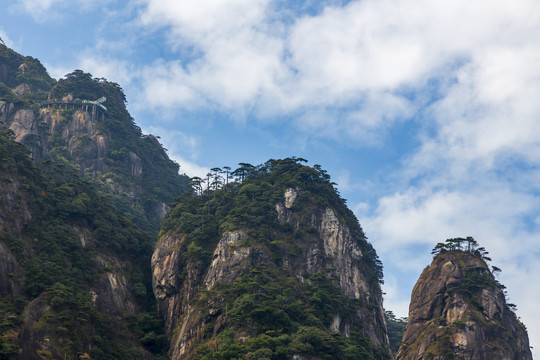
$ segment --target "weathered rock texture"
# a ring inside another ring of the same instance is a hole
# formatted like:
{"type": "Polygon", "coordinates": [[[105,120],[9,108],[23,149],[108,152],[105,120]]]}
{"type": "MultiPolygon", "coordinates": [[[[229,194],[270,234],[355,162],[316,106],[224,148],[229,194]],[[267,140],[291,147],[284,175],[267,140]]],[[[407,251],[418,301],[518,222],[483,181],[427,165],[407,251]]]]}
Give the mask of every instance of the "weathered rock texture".
{"type": "Polygon", "coordinates": [[[526,329],[506,303],[503,291],[483,259],[464,251],[448,251],[437,255],[430,266],[423,271],[413,290],[409,311],[409,320],[404,333],[403,342],[397,356],[398,360],[436,359],[441,360],[459,359],[466,360],[525,360],[532,359],[526,329]]]}
{"type": "MultiPolygon", "coordinates": [[[[122,331],[127,338],[121,340],[136,349],[134,357],[144,358],[148,352],[141,348],[134,335],[129,333],[124,319],[128,316],[134,316],[141,311],[141,303],[136,301],[134,293],[135,283],[133,272],[140,269],[131,262],[131,258],[107,246],[108,239],[96,238],[97,230],[102,226],[92,214],[86,212],[83,218],[72,217],[73,209],[65,211],[65,206],[46,199],[53,196],[58,200],[56,189],[32,162],[23,146],[0,134],[0,254],[0,318],[3,324],[0,329],[1,359],[53,359],[76,358],[76,348],[90,352],[94,344],[95,324],[89,324],[90,313],[101,317],[101,325],[114,326],[116,331],[122,331]],[[69,321],[79,321],[79,334],[69,333],[59,322],[59,312],[71,310],[81,306],[79,319],[71,319],[71,313],[62,316],[69,321]],[[83,283],[71,284],[58,273],[74,274],[78,271],[93,271],[97,276],[83,283]],[[62,236],[63,241],[70,243],[70,251],[64,253],[49,239],[62,236]],[[59,268],[50,261],[40,260],[48,256],[59,258],[65,256],[74,260],[62,262],[66,268],[59,268]],[[42,283],[32,279],[39,271],[47,271],[57,279],[55,283],[47,278],[41,278],[42,283]],[[74,270],[75,266],[82,267],[77,261],[87,262],[85,269],[74,270]],[[8,357],[5,344],[16,347],[8,357]],[[53,230],[46,230],[46,224],[55,223],[53,230]],[[57,213],[57,206],[63,206],[63,213],[57,213]],[[45,248],[40,247],[45,242],[51,245],[45,248]],[[78,291],[78,300],[74,300],[76,296],[74,288],[78,291]],[[54,299],[54,292],[62,294],[54,299]]],[[[127,237],[140,233],[131,223],[123,219],[127,237]]],[[[72,196],[77,191],[84,191],[75,183],[63,183],[63,189],[70,189],[72,196]]],[[[145,261],[149,260],[150,245],[148,243],[145,261]]],[[[114,233],[116,229],[109,229],[111,238],[118,237],[114,233]]],[[[97,193],[86,189],[97,198],[97,193]]],[[[90,212],[100,210],[93,207],[90,212]]]]}
{"type": "MultiPolygon", "coordinates": [[[[289,277],[299,284],[310,281],[311,277],[323,274],[333,281],[341,296],[356,301],[353,313],[342,314],[338,308],[334,310],[333,317],[327,326],[333,332],[349,338],[352,328],[361,322],[363,335],[373,348],[387,349],[388,345],[381,293],[378,282],[371,272],[362,267],[366,255],[342,218],[332,206],[317,207],[308,201],[302,205],[299,201],[308,198],[299,187],[283,189],[281,199],[275,203],[275,209],[264,215],[276,219],[276,226],[286,228],[297,235],[297,245],[292,238],[280,251],[252,238],[256,229],[244,228],[222,231],[213,249],[212,259],[206,267],[199,262],[188,260],[188,246],[190,235],[172,230],[163,235],[152,257],[153,285],[159,308],[165,320],[165,324],[171,347],[169,355],[173,359],[191,359],[196,345],[206,341],[211,346],[219,346],[219,334],[228,328],[230,321],[227,315],[227,305],[211,297],[201,306],[201,294],[221,291],[255,269],[267,269],[268,273],[279,273],[289,277]],[[307,234],[301,241],[298,234],[307,234]]],[[[240,344],[257,335],[246,328],[254,320],[245,317],[246,330],[237,330],[236,337],[240,344]]],[[[278,232],[269,231],[266,243],[282,244],[278,232]]],[[[289,354],[293,359],[320,359],[316,354],[299,354],[289,354]]]]}
{"type": "Polygon", "coordinates": [[[167,205],[175,197],[187,189],[189,178],[178,174],[178,165],[172,162],[155,136],[144,136],[134,123],[125,106],[125,96],[117,84],[95,79],[79,70],[57,81],[50,77],[39,61],[17,54],[0,43],[0,132],[9,129],[15,133],[15,139],[28,148],[34,161],[40,163],[52,160],[68,162],[83,175],[101,183],[103,189],[117,197],[118,207],[126,212],[128,217],[141,228],[157,235],[160,223],[168,209],[167,205]],[[104,96],[107,110],[84,101],[93,101],[104,96]],[[165,180],[162,185],[158,180],[165,180]]]}

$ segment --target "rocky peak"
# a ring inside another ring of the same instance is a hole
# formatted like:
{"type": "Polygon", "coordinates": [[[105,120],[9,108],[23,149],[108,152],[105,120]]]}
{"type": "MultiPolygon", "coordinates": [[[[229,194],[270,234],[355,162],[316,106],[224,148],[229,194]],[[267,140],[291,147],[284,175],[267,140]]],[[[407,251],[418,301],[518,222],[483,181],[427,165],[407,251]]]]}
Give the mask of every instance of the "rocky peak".
{"type": "Polygon", "coordinates": [[[2,323],[0,330],[0,359],[53,359],[74,358],[75,354],[90,353],[92,358],[106,358],[105,353],[115,358],[149,358],[147,351],[138,340],[139,335],[126,324],[128,320],[133,322],[141,312],[153,309],[147,286],[150,279],[148,266],[153,240],[111,207],[108,198],[102,195],[88,182],[82,180],[69,169],[52,164],[43,171],[32,162],[25,147],[14,141],[12,134],[0,132],[0,156],[3,160],[0,176],[0,316],[2,323]]]}
{"type": "Polygon", "coordinates": [[[125,106],[125,95],[118,84],[95,78],[90,74],[77,70],[57,81],[49,77],[44,67],[36,59],[22,56],[0,43],[0,125],[0,131],[10,129],[15,133],[16,139],[30,150],[34,161],[39,164],[50,160],[70,163],[80,174],[101,183],[103,189],[116,197],[115,203],[135,223],[142,229],[157,235],[160,222],[168,209],[166,205],[175,197],[187,189],[189,178],[179,174],[179,166],[170,159],[156,137],[143,135],[140,128],[135,125],[125,106]]]}
{"type": "Polygon", "coordinates": [[[235,351],[236,358],[259,358],[264,353],[268,358],[280,355],[299,359],[348,358],[347,351],[358,351],[377,359],[389,358],[387,336],[375,253],[365,239],[359,226],[326,179],[311,168],[297,164],[293,159],[271,161],[253,170],[239,181],[229,183],[221,189],[183,196],[177,199],[164,223],[161,238],[152,257],[153,285],[159,308],[164,317],[171,346],[169,357],[176,359],[204,358],[205,351],[235,351]],[[266,344],[264,349],[259,348],[263,338],[266,344]]]}
{"type": "Polygon", "coordinates": [[[423,271],[413,290],[409,310],[409,320],[404,333],[403,342],[397,356],[397,360],[437,359],[442,360],[450,359],[479,360],[499,359],[518,360],[532,359],[526,329],[506,303],[502,287],[496,280],[482,257],[469,251],[454,250],[442,252],[435,257],[431,265],[423,271]]]}

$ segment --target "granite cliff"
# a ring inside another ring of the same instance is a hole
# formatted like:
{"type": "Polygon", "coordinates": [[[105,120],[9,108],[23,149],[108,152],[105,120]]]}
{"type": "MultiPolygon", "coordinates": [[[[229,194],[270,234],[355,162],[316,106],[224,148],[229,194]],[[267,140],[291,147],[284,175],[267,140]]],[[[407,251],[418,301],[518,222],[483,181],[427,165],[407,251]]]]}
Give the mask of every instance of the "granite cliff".
{"type": "Polygon", "coordinates": [[[435,359],[440,360],[460,359],[465,360],[525,360],[532,359],[526,329],[506,302],[503,287],[494,277],[479,251],[450,250],[440,252],[422,273],[412,292],[408,321],[403,338],[403,343],[395,359],[402,360],[435,359]]]}
{"type": "MultiPolygon", "coordinates": [[[[213,169],[206,180],[178,175],[179,166],[170,160],[157,137],[142,134],[127,111],[125,95],[119,85],[77,70],[57,81],[51,78],[37,59],[17,54],[0,42],[0,359],[144,359],[169,357],[173,359],[391,359],[381,288],[382,265],[357,220],[320,166],[307,167],[297,158],[270,161],[258,166],[242,163],[236,171],[213,169]]],[[[419,279],[413,293],[408,324],[397,359],[531,359],[526,331],[505,300],[504,293],[479,253],[443,248],[419,279]]],[[[391,338],[393,347],[404,323],[386,315],[394,328],[391,338]]]]}
{"type": "Polygon", "coordinates": [[[94,358],[108,359],[127,358],[152,358],[152,351],[161,352],[164,343],[158,346],[161,329],[159,318],[151,315],[153,300],[151,293],[149,262],[154,240],[116,211],[107,198],[96,190],[90,182],[82,180],[78,175],[57,164],[51,164],[45,171],[35,166],[24,146],[15,142],[13,133],[0,133],[0,359],[74,359],[86,354],[94,358]],[[137,327],[148,326],[154,320],[154,338],[143,340],[137,327]]]}
{"type": "Polygon", "coordinates": [[[300,359],[318,359],[329,358],[352,359],[361,356],[374,359],[390,358],[379,282],[382,268],[373,249],[366,239],[354,216],[335,192],[325,171],[302,165],[294,159],[272,160],[260,166],[249,168],[240,181],[198,194],[187,194],[177,199],[165,223],[152,260],[153,286],[158,305],[164,317],[166,332],[170,341],[170,357],[176,359],[212,359],[221,356],[251,359],[267,358],[300,359]]]}
{"type": "Polygon", "coordinates": [[[39,61],[31,57],[22,56],[0,43],[0,358],[27,359],[76,359],[87,356],[97,359],[151,358],[167,350],[162,325],[156,310],[151,287],[150,259],[160,222],[167,210],[167,203],[188,187],[188,178],[178,174],[179,166],[171,161],[157,139],[151,135],[143,135],[127,112],[124,94],[118,85],[77,70],[58,81],[51,78],[39,61]]]}
{"type": "Polygon", "coordinates": [[[101,78],[95,78],[79,69],[57,81],[51,78],[37,59],[23,56],[0,44],[0,66],[2,70],[0,80],[0,130],[10,129],[14,132],[16,141],[26,145],[36,163],[52,161],[61,162],[73,167],[80,175],[91,179],[99,185],[103,191],[112,195],[115,206],[143,229],[153,234],[157,234],[168,205],[174,198],[188,188],[189,177],[178,174],[179,166],[171,161],[156,137],[142,134],[140,128],[135,125],[125,106],[125,95],[119,85],[101,78]]]}

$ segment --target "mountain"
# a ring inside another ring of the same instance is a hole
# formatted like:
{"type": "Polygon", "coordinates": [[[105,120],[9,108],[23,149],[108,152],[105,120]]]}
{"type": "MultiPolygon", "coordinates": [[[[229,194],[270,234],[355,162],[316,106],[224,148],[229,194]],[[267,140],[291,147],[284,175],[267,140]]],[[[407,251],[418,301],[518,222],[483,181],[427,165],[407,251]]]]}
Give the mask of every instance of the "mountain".
{"type": "MultiPolygon", "coordinates": [[[[446,244],[438,244],[434,251],[436,255],[432,263],[422,273],[412,292],[408,321],[403,338],[403,343],[397,355],[397,360],[437,359],[490,360],[494,359],[525,360],[532,359],[526,329],[512,310],[512,304],[506,304],[504,286],[497,281],[486,263],[487,257],[484,248],[475,248],[475,241],[470,237],[466,239],[449,239],[446,244]],[[456,243],[467,242],[467,250],[462,250],[456,243]]],[[[493,266],[494,273],[500,270],[493,266]]]]}
{"type": "Polygon", "coordinates": [[[159,240],[152,258],[153,286],[159,309],[164,317],[166,333],[170,341],[170,358],[177,359],[386,359],[390,359],[381,292],[382,266],[353,214],[336,192],[327,173],[318,166],[313,168],[301,164],[303,159],[290,158],[281,160],[272,160],[256,167],[245,164],[234,172],[240,179],[226,184],[202,191],[186,193],[175,200],[171,212],[164,221],[159,240]]]}
{"type": "Polygon", "coordinates": [[[163,327],[155,306],[151,285],[150,260],[161,220],[173,198],[189,188],[189,177],[178,174],[179,166],[170,160],[156,137],[142,134],[127,111],[123,92],[119,85],[77,70],[58,81],[52,79],[37,59],[20,55],[0,43],[0,198],[0,358],[47,359],[76,359],[90,357],[94,359],[147,359],[161,356],[167,349],[163,327]]]}
{"type": "Polygon", "coordinates": [[[486,252],[471,239],[452,239],[436,246],[434,263],[425,270],[414,289],[408,322],[382,309],[382,265],[357,220],[331,182],[328,174],[317,165],[308,167],[301,158],[274,159],[257,166],[241,163],[237,170],[214,168],[205,180],[178,174],[179,166],[171,161],[156,136],[143,134],[126,109],[126,98],[119,85],[77,70],[56,81],[36,59],[18,54],[0,42],[0,359],[164,359],[281,359],[304,360],[333,359],[390,359],[406,326],[397,359],[531,359],[526,331],[505,300],[503,288],[486,265],[486,252]]]}
{"type": "Polygon", "coordinates": [[[62,164],[51,163],[43,169],[36,167],[24,146],[15,142],[13,132],[0,132],[0,359],[77,359],[89,356],[94,359],[149,359],[165,350],[165,338],[152,295],[149,263],[154,239],[134,225],[114,208],[107,197],[99,193],[91,182],[80,178],[72,169],[62,164]]]}
{"type": "Polygon", "coordinates": [[[15,134],[15,139],[28,147],[36,163],[54,161],[73,166],[80,175],[92,180],[102,191],[111,195],[115,206],[140,227],[152,234],[157,235],[160,223],[167,210],[167,204],[188,188],[189,178],[178,173],[180,167],[170,159],[156,137],[142,134],[141,129],[135,125],[125,106],[125,95],[119,85],[101,78],[95,78],[79,69],[57,81],[51,78],[37,59],[20,55],[0,43],[0,130],[11,129],[15,134]]]}

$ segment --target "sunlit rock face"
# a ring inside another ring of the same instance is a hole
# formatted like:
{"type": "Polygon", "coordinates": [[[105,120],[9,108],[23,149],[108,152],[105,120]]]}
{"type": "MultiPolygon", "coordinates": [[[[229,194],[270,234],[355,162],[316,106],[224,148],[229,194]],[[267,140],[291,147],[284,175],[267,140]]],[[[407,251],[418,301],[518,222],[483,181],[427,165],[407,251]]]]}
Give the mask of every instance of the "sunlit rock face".
{"type": "Polygon", "coordinates": [[[483,259],[463,251],[449,251],[437,255],[430,266],[424,270],[414,288],[409,309],[409,318],[403,339],[403,343],[397,355],[397,360],[436,359],[442,360],[451,359],[480,360],[501,359],[515,360],[532,359],[526,329],[506,303],[502,287],[495,279],[483,259]]]}
{"type": "MultiPolygon", "coordinates": [[[[337,308],[326,326],[330,331],[349,338],[355,326],[361,321],[363,335],[372,346],[386,349],[388,345],[381,292],[377,280],[373,278],[373,273],[361,268],[365,256],[355,236],[334,208],[330,206],[308,206],[302,199],[304,191],[297,187],[283,189],[281,198],[265,216],[275,218],[276,227],[288,228],[290,233],[307,234],[300,240],[290,240],[287,245],[296,249],[293,253],[263,244],[282,244],[278,232],[269,232],[269,238],[262,243],[255,240],[252,235],[258,229],[246,228],[220,231],[212,249],[212,256],[206,267],[195,261],[189,261],[188,246],[190,235],[174,229],[162,235],[152,258],[153,285],[159,308],[164,318],[171,347],[169,357],[176,359],[191,359],[201,342],[215,347],[221,333],[227,330],[231,323],[227,313],[230,306],[215,300],[206,300],[202,306],[200,299],[206,297],[206,293],[218,292],[258,269],[265,268],[271,273],[280,273],[297,283],[311,282],[310,278],[323,274],[335,285],[341,296],[355,301],[353,313],[342,314],[337,308]]],[[[245,318],[246,328],[237,329],[236,339],[241,343],[249,342],[256,335],[248,325],[254,320],[245,318]]],[[[297,353],[290,356],[295,359],[318,359],[318,355],[297,353]]]]}

